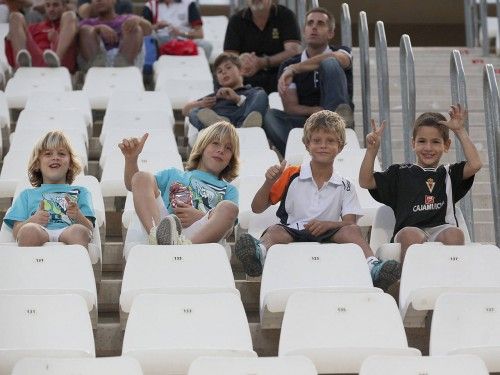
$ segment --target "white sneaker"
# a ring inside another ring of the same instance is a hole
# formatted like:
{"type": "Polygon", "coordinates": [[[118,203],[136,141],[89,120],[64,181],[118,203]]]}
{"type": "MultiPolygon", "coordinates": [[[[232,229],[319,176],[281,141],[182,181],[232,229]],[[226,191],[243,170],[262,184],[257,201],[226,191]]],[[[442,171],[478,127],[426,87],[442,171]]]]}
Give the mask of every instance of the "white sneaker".
{"type": "Polygon", "coordinates": [[[56,68],[61,66],[60,60],[57,54],[53,51],[49,49],[48,49],[44,51],[43,56],[44,61],[47,67],[56,68]]]}
{"type": "Polygon", "coordinates": [[[16,62],[19,68],[20,67],[31,67],[32,65],[32,59],[31,55],[29,51],[25,49],[20,49],[22,50],[19,50],[16,56],[16,62]]]}

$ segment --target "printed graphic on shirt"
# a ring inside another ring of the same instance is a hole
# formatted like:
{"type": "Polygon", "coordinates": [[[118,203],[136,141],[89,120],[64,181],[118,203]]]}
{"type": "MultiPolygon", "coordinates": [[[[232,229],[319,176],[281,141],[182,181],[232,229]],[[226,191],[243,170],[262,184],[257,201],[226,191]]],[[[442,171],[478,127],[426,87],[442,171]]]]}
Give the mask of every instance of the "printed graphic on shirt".
{"type": "Polygon", "coordinates": [[[67,192],[48,192],[42,194],[43,198],[43,209],[49,213],[50,217],[49,221],[52,223],[63,223],[67,225],[74,224],[67,214],[67,209],[68,203],[66,199],[67,197],[72,202],[77,202],[78,198],[79,190],[72,190],[67,192]]]}
{"type": "Polygon", "coordinates": [[[192,179],[190,183],[190,188],[192,196],[193,207],[200,210],[205,213],[216,206],[220,202],[224,199],[227,187],[226,186],[222,187],[216,186],[196,179],[192,179]]]}

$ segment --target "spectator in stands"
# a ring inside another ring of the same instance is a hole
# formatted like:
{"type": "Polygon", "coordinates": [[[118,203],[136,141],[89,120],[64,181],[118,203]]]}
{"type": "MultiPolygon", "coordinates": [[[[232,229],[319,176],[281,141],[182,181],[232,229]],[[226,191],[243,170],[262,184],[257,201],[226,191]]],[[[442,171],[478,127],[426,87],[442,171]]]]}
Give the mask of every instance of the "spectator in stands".
{"type": "Polygon", "coordinates": [[[77,244],[87,247],[92,238],[92,231],[95,221],[95,217],[90,192],[84,187],[71,185],[75,178],[83,170],[69,141],[61,131],[51,131],[42,137],[35,146],[32,152],[28,168],[29,180],[34,188],[23,190],[16,199],[4,218],[4,223],[13,230],[14,237],[20,246],[40,246],[47,242],[63,242],[67,244],[77,244]]]}
{"type": "Polygon", "coordinates": [[[285,159],[281,164],[269,168],[265,175],[265,181],[254,197],[252,204],[253,213],[262,213],[271,205],[281,202],[277,213],[280,223],[269,227],[259,240],[248,234],[242,234],[235,244],[235,254],[242,263],[246,273],[251,276],[260,276],[262,269],[267,250],[274,244],[285,244],[296,241],[313,242],[353,243],[359,245],[365,254],[374,285],[386,290],[389,286],[400,278],[401,270],[400,264],[393,260],[382,262],[376,258],[356,223],[361,211],[354,187],[351,182],[334,172],[333,167],[334,159],[341,151],[345,143],[345,124],[341,116],[328,110],[323,110],[312,115],[308,118],[304,127],[303,141],[311,157],[311,161],[298,166],[286,166],[285,159]]]}
{"type": "Polygon", "coordinates": [[[190,123],[199,130],[211,125],[216,122],[227,120],[237,127],[244,127],[261,126],[263,117],[268,109],[268,97],[264,90],[260,88],[255,88],[248,84],[243,86],[243,77],[241,74],[241,64],[237,56],[227,53],[223,53],[215,59],[214,65],[217,81],[220,87],[216,92],[197,100],[187,103],[183,109],[183,115],[189,115],[190,123]]]}
{"type": "MultiPolygon", "coordinates": [[[[98,12],[92,4],[91,0],[78,0],[77,5],[77,12],[81,19],[94,18],[98,16],[98,12]]],[[[117,15],[129,14],[133,14],[133,5],[132,1],[128,0],[116,0],[114,6],[115,11],[117,15]]]]}
{"type": "Polygon", "coordinates": [[[212,44],[208,41],[204,39],[203,24],[200,12],[196,2],[192,0],[149,0],[145,5],[143,9],[143,17],[152,23],[159,45],[161,45],[173,39],[191,39],[199,46],[203,48],[208,60],[212,52],[212,44]]]}
{"type": "Polygon", "coordinates": [[[288,134],[292,128],[303,127],[304,123],[308,116],[322,109],[327,109],[341,114],[349,127],[353,127],[352,102],[352,57],[350,48],[329,46],[329,41],[333,38],[335,25],[333,17],[325,8],[314,8],[307,12],[304,33],[306,48],[302,53],[287,60],[280,67],[278,88],[284,107],[284,111],[273,109],[269,110],[264,121],[264,128],[269,139],[276,146],[280,153],[284,155],[288,134]]]}
{"type": "Polygon", "coordinates": [[[239,54],[242,61],[242,70],[246,82],[255,87],[262,87],[268,94],[277,90],[277,75],[279,65],[288,58],[300,52],[300,31],[294,13],[284,6],[272,4],[272,0],[247,0],[249,6],[235,14],[230,18],[226,32],[224,44],[224,51],[239,54]]]}
{"type": "Polygon", "coordinates": [[[44,0],[46,21],[29,25],[27,25],[24,15],[19,12],[12,12],[9,17],[9,32],[6,38],[5,50],[8,61],[12,66],[23,67],[35,66],[40,67],[46,66],[53,67],[66,66],[70,72],[76,71],[76,56],[77,52],[76,41],[78,26],[76,15],[73,11],[67,11],[67,0],[44,0]]]}
{"type": "Polygon", "coordinates": [[[143,37],[150,34],[152,29],[149,22],[141,17],[134,15],[117,15],[114,9],[114,0],[92,0],[92,5],[99,16],[95,18],[84,19],[80,23],[80,51],[83,62],[81,67],[85,70],[93,66],[110,66],[121,67],[135,65],[141,70],[144,62],[143,37]]]}
{"type": "Polygon", "coordinates": [[[239,140],[235,128],[227,122],[219,122],[202,131],[193,148],[186,166],[186,171],[171,168],[157,172],[155,175],[138,170],[137,161],[148,135],[147,133],[141,138],[124,139],[119,146],[125,158],[125,167],[124,178],[127,189],[132,192],[136,212],[144,228],[149,234],[149,243],[163,245],[193,243],[208,243],[222,241],[231,231],[238,214],[238,190],[228,182],[237,176],[239,161],[239,140]]]}
{"type": "Polygon", "coordinates": [[[451,107],[449,120],[439,113],[425,112],[417,118],[414,125],[412,140],[412,146],[416,156],[416,164],[405,163],[392,165],[384,172],[374,172],[374,161],[378,151],[384,128],[384,122],[379,128],[372,119],[373,130],[366,138],[367,150],[360,170],[359,181],[361,187],[368,189],[373,198],[393,209],[396,220],[392,241],[401,244],[401,257],[403,261],[407,249],[410,245],[423,243],[429,241],[453,245],[464,244],[464,234],[458,226],[454,206],[471,188],[475,174],[481,169],[482,165],[479,155],[464,126],[468,112],[458,104],[451,107]],[[454,164],[440,165],[440,159],[450,148],[449,130],[453,131],[462,145],[466,160],[454,164]]]}

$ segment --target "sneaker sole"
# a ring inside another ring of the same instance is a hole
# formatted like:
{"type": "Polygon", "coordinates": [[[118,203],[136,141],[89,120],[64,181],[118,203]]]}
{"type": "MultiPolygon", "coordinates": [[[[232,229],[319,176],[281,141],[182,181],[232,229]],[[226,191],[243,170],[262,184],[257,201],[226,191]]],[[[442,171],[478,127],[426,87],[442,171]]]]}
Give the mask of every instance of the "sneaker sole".
{"type": "Polygon", "coordinates": [[[171,215],[172,218],[175,224],[176,229],[178,234],[180,235],[182,231],[182,225],[180,219],[175,215],[171,215]]]}
{"type": "Polygon", "coordinates": [[[215,123],[222,121],[227,121],[227,119],[222,116],[217,115],[214,110],[206,109],[201,109],[197,114],[198,120],[202,123],[205,128],[210,126],[215,123]]]}
{"type": "Polygon", "coordinates": [[[60,67],[60,63],[58,58],[57,55],[49,53],[44,53],[43,56],[44,61],[47,67],[55,68],[60,67]]]}
{"type": "Polygon", "coordinates": [[[379,274],[378,281],[373,286],[378,287],[385,291],[387,291],[392,285],[400,280],[401,276],[401,267],[399,263],[395,261],[386,261],[382,267],[379,274]]]}
{"type": "Polygon", "coordinates": [[[262,265],[258,257],[257,259],[254,239],[250,235],[244,234],[236,241],[235,248],[235,254],[242,264],[245,272],[248,276],[255,277],[262,275],[262,265]]]}
{"type": "Polygon", "coordinates": [[[161,221],[157,227],[156,232],[156,237],[158,245],[172,245],[177,243],[176,238],[178,237],[178,233],[176,229],[176,225],[174,219],[170,217],[166,217],[161,221]]]}

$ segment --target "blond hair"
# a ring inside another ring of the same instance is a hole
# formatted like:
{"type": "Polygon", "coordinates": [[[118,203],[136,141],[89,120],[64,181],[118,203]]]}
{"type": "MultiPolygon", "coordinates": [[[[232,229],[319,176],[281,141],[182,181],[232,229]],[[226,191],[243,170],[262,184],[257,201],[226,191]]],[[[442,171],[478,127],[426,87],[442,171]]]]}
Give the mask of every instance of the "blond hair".
{"type": "Polygon", "coordinates": [[[63,148],[67,150],[70,158],[69,168],[66,175],[66,183],[71,184],[75,178],[83,169],[69,140],[62,131],[56,130],[54,131],[50,131],[40,138],[35,145],[31,154],[28,166],[28,175],[31,185],[38,188],[43,182],[43,177],[40,168],[40,163],[39,159],[41,154],[46,150],[50,150],[59,148],[63,148]]]}
{"type": "Polygon", "coordinates": [[[323,130],[327,132],[335,134],[338,138],[339,144],[341,148],[344,147],[346,138],[345,131],[345,121],[338,113],[327,110],[323,110],[315,113],[310,116],[306,121],[304,127],[304,132],[302,140],[306,148],[310,141],[312,133],[318,130],[323,130]]]}
{"type": "Polygon", "coordinates": [[[221,172],[218,178],[230,181],[237,177],[240,163],[239,158],[239,137],[233,125],[226,121],[220,121],[202,130],[199,135],[191,152],[186,166],[186,170],[192,170],[197,169],[202,157],[204,151],[207,146],[214,141],[224,142],[228,138],[232,148],[232,156],[228,164],[221,172]]]}

